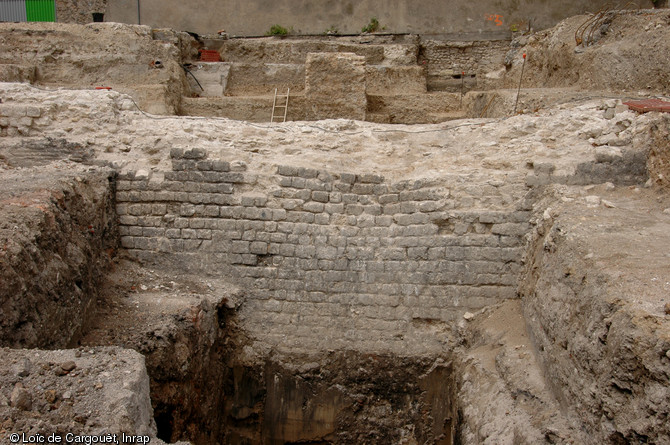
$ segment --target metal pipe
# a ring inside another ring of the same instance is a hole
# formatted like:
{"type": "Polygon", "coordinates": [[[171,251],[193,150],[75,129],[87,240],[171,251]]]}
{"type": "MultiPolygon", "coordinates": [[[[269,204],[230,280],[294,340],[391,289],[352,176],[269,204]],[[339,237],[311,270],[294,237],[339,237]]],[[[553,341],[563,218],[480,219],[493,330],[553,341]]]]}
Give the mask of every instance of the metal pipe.
{"type": "Polygon", "coordinates": [[[141,25],[141,21],[140,4],[140,0],[137,0],[137,9],[138,25],[141,25]]]}

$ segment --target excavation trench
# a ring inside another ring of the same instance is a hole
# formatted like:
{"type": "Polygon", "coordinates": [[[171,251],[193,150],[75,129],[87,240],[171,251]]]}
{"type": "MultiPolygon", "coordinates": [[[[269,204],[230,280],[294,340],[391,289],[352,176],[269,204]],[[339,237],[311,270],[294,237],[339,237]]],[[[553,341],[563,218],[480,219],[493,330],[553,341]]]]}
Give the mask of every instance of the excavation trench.
{"type": "MultiPolygon", "coordinates": [[[[47,348],[116,346],[137,351],[145,357],[157,437],[167,442],[185,440],[197,444],[340,444],[357,443],[458,444],[464,408],[474,400],[460,401],[463,375],[468,369],[467,352],[458,346],[464,311],[475,311],[513,297],[530,211],[529,202],[521,201],[513,209],[438,212],[442,191],[430,183],[386,183],[383,176],[325,172],[282,165],[266,178],[247,172],[234,172],[227,161],[207,158],[206,151],[172,150],[172,171],[164,172],[161,182],[139,171],[117,176],[113,171],[91,172],[58,185],[69,194],[44,195],[45,205],[22,206],[20,212],[36,212],[34,229],[42,257],[31,257],[35,263],[60,264],[76,248],[88,254],[71,265],[67,276],[48,266],[40,288],[24,291],[41,302],[36,307],[56,305],[60,295],[45,284],[72,285],[87,310],[70,309],[66,325],[50,324],[67,336],[42,333],[43,324],[21,321],[37,319],[34,313],[14,314],[23,337],[36,339],[30,346],[47,348]],[[321,204],[328,197],[339,197],[338,188],[364,205],[347,203],[348,216],[327,213],[344,211],[344,204],[321,204]],[[394,216],[368,217],[360,211],[398,211],[394,216]],[[77,283],[79,276],[91,279],[84,292],[77,283]],[[290,206],[304,195],[302,209],[293,211],[290,206]],[[223,200],[218,205],[194,203],[205,199],[223,200]],[[281,192],[268,193],[267,184],[277,184],[281,192]],[[122,246],[110,262],[118,238],[122,246]],[[469,297],[461,302],[454,294],[469,297]],[[181,187],[189,192],[169,191],[181,187]]],[[[15,277],[31,275],[22,263],[14,266],[15,277]]],[[[475,371],[469,375],[486,380],[494,370],[475,371]]],[[[28,236],[22,248],[27,254],[34,249],[28,236]]]]}
{"type": "Polygon", "coordinates": [[[413,359],[345,351],[334,352],[321,357],[313,357],[306,362],[296,358],[271,358],[259,364],[243,364],[227,355],[221,363],[192,376],[192,381],[164,380],[166,366],[148,370],[152,380],[152,396],[159,437],[166,441],[189,440],[196,444],[214,443],[237,444],[280,444],[391,443],[456,444],[457,410],[454,402],[455,384],[451,364],[443,359],[413,359]]]}
{"type": "MultiPolygon", "coordinates": [[[[45,71],[40,88],[4,84],[1,110],[0,247],[0,350],[0,432],[93,434],[101,429],[151,435],[153,441],[238,444],[664,443],[668,430],[668,271],[668,115],[635,115],[614,98],[596,103],[591,88],[664,90],[663,76],[643,71],[632,77],[612,58],[607,36],[584,51],[572,51],[573,31],[583,19],[577,18],[522,47],[503,41],[480,43],[412,40],[321,49],[321,43],[229,40],[221,53],[228,62],[198,67],[203,86],[188,91],[181,62],[192,59],[195,49],[188,35],[157,31],[143,37],[132,27],[123,32],[144,39],[116,77],[109,71],[108,85],[139,85],[132,101],[115,91],[43,90],[44,85],[97,84],[98,80],[70,71],[83,60],[78,53],[57,55],[30,30],[10,32],[24,39],[11,48],[33,48],[52,67],[7,65],[17,80],[35,82],[35,73],[45,71]],[[292,84],[288,120],[341,119],[313,125],[298,123],[259,129],[247,123],[142,115],[136,112],[230,117],[268,122],[271,84],[292,84]],[[527,115],[406,130],[357,122],[403,123],[440,122],[458,117],[508,117],[513,109],[527,115]],[[139,82],[124,75],[149,69],[153,79],[139,82]],[[332,110],[333,97],[349,97],[349,86],[355,98],[332,110]],[[577,89],[529,89],[530,85],[577,89]]],[[[664,39],[665,16],[640,11],[614,40],[648,27],[632,44],[664,39]]],[[[86,27],[76,41],[107,42],[103,27],[86,27]]],[[[93,48],[85,54],[113,54],[93,48]]]]}
{"type": "MultiPolygon", "coordinates": [[[[254,286],[254,270],[266,271],[276,258],[258,252],[256,263],[231,266],[245,272],[231,279],[230,273],[194,272],[192,267],[203,263],[196,257],[158,251],[151,257],[135,249],[118,248],[119,235],[155,233],[156,228],[128,228],[128,213],[123,209],[129,183],[111,170],[80,166],[76,172],[58,173],[58,168],[40,166],[45,172],[34,181],[7,181],[11,199],[4,202],[6,225],[16,235],[15,221],[25,220],[21,237],[7,235],[2,260],[7,286],[3,286],[4,346],[53,349],[79,347],[76,358],[110,345],[135,350],[144,355],[158,439],[168,442],[187,440],[197,444],[397,443],[457,444],[458,419],[457,380],[448,347],[429,354],[409,346],[404,354],[383,346],[384,338],[375,339],[378,349],[355,347],[369,337],[382,334],[396,337],[396,346],[406,347],[398,330],[408,328],[407,320],[370,319],[370,332],[362,325],[352,326],[341,336],[351,340],[348,347],[334,340],[331,348],[314,348],[312,353],[290,346],[302,337],[298,336],[275,349],[269,341],[258,341],[260,321],[249,331],[249,313],[268,311],[258,305],[278,298],[286,290],[274,288],[264,297],[263,291],[254,286]],[[28,297],[32,305],[19,304],[28,297]]],[[[444,329],[445,322],[416,312],[408,327],[444,329]]],[[[345,283],[357,310],[364,310],[380,297],[359,294],[351,284],[345,283]]],[[[334,280],[349,279],[343,272],[324,268],[310,272],[315,280],[321,274],[334,280]]],[[[302,259],[283,263],[287,274],[304,274],[302,259]]],[[[171,205],[140,204],[139,211],[171,211],[171,205]]],[[[55,403],[43,416],[61,416],[57,394],[55,403]]],[[[338,333],[336,326],[328,326],[331,316],[327,312],[317,322],[338,333]]],[[[325,340],[316,328],[310,328],[312,340],[325,340]]],[[[138,224],[151,224],[154,215],[137,219],[138,224]]],[[[369,323],[353,314],[345,320],[369,323]]],[[[340,306],[313,306],[341,312],[340,306]]],[[[342,308],[352,305],[336,295],[342,308]]],[[[258,227],[259,221],[237,222],[258,227]]],[[[322,293],[311,292],[311,296],[322,299],[322,293]]],[[[346,261],[360,268],[361,261],[346,261]]],[[[244,261],[253,255],[240,255],[244,261]]],[[[367,284],[355,275],[361,286],[367,284]]],[[[39,388],[33,397],[40,398],[39,388]]],[[[264,329],[272,334],[275,328],[264,329]]]]}
{"type": "MultiPolygon", "coordinates": [[[[45,204],[22,208],[21,212],[46,210],[37,236],[42,256],[53,256],[53,260],[38,258],[34,261],[51,262],[67,257],[65,251],[77,248],[87,252],[88,258],[69,265],[69,275],[55,271],[41,283],[43,291],[26,289],[37,301],[35,308],[57,304],[58,295],[46,284],[51,280],[66,288],[71,283],[86,310],[70,309],[66,325],[60,327],[53,321],[51,327],[67,335],[60,336],[30,331],[32,324],[20,323],[22,335],[34,339],[30,347],[78,347],[119,346],[139,351],[145,358],[158,437],[168,442],[187,440],[197,444],[389,443],[454,444],[457,428],[456,380],[449,355],[423,354],[413,357],[381,352],[375,353],[338,348],[310,354],[250,353],[252,339],[237,316],[248,297],[225,278],[214,278],[206,274],[175,273],[171,260],[142,265],[121,249],[110,263],[118,230],[109,204],[115,201],[116,178],[110,172],[67,179],[65,199],[59,194],[44,194],[45,204]],[[90,280],[84,290],[79,275],[90,280]],[[83,326],[69,331],[66,326],[83,326]]],[[[38,314],[16,314],[16,319],[34,319],[38,314]]]]}
{"type": "Polygon", "coordinates": [[[332,350],[306,355],[255,351],[248,333],[242,328],[238,313],[245,295],[228,284],[204,278],[200,281],[145,268],[138,270],[135,262],[120,260],[108,279],[101,300],[97,322],[82,340],[81,345],[114,344],[139,351],[145,358],[158,437],[167,442],[185,440],[197,444],[295,444],[396,443],[457,444],[458,404],[456,400],[458,380],[450,354],[411,356],[343,350],[332,350]]]}
{"type": "MultiPolygon", "coordinates": [[[[539,165],[526,180],[534,189],[519,184],[519,198],[507,207],[439,210],[447,202],[439,185],[429,181],[388,181],[380,175],[335,172],[281,165],[269,171],[248,171],[222,159],[208,159],[208,151],[173,149],[170,171],[123,173],[79,165],[72,171],[46,165],[28,182],[24,171],[10,172],[2,185],[9,199],[2,201],[2,271],[3,347],[75,348],[73,364],[46,373],[56,379],[84,366],[81,355],[102,353],[101,345],[137,350],[136,390],[147,380],[155,421],[141,427],[166,442],[186,440],[196,444],[327,444],[370,443],[445,444],[474,443],[486,426],[500,436],[522,434],[530,440],[548,436],[580,437],[566,419],[559,432],[528,425],[531,417],[557,416],[558,408],[537,367],[516,290],[528,233],[534,230],[533,262],[553,253],[551,242],[565,242],[551,214],[543,211],[541,187],[599,179],[632,185],[648,179],[642,155],[631,156],[628,163],[607,157],[579,165],[573,177],[562,177],[539,165]],[[538,208],[545,226],[536,225],[538,208]]],[[[0,406],[0,412],[9,411],[8,431],[26,422],[19,411],[31,393],[35,411],[55,425],[73,402],[70,390],[43,399],[44,382],[32,386],[19,380],[41,376],[27,361],[11,363],[10,382],[1,395],[12,403],[0,406]]],[[[100,425],[91,409],[75,416],[83,431],[100,425]]],[[[485,189],[453,190],[449,198],[477,196],[485,189]]],[[[664,152],[652,152],[650,168],[663,170],[664,152]]],[[[126,385],[122,375],[105,384],[126,385]]],[[[528,295],[534,295],[535,282],[528,279],[528,295]]],[[[63,146],[64,153],[77,152],[81,147],[63,146]]],[[[100,366],[92,375],[105,377],[106,369],[100,366]]],[[[662,143],[667,133],[653,134],[662,143]]],[[[632,435],[622,426],[618,435],[632,435]]]]}
{"type": "MultiPolygon", "coordinates": [[[[387,353],[366,353],[342,349],[307,355],[249,354],[250,339],[237,317],[245,296],[225,279],[219,281],[142,265],[121,250],[117,252],[118,235],[113,208],[116,179],[112,171],[82,171],[80,177],[45,175],[48,180],[24,184],[9,191],[12,198],[3,203],[5,217],[26,220],[25,236],[8,239],[5,245],[15,255],[2,257],[7,295],[3,296],[4,347],[78,348],[75,358],[98,350],[99,346],[119,346],[140,352],[145,358],[158,437],[168,442],[187,440],[196,444],[391,443],[454,443],[457,427],[456,382],[449,356],[402,357],[387,353]],[[40,267],[43,271],[36,287],[21,284],[35,282],[31,277],[40,267]],[[15,299],[30,296],[32,305],[19,305],[15,299]],[[51,316],[48,308],[66,304],[51,316]],[[48,193],[39,191],[40,184],[53,190],[48,193]],[[73,296],[63,301],[62,293],[73,296]]],[[[58,402],[50,408],[53,415],[62,418],[69,399],[58,402]]],[[[34,365],[26,365],[20,376],[31,374],[34,365]]],[[[33,400],[42,399],[37,389],[33,400]]]]}

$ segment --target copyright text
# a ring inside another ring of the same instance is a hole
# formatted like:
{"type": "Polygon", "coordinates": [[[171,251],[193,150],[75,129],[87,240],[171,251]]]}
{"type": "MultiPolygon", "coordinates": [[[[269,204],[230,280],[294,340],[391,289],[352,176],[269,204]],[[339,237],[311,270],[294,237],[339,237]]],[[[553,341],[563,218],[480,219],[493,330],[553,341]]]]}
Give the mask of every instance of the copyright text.
{"type": "Polygon", "coordinates": [[[13,433],[9,435],[9,439],[12,444],[38,444],[42,443],[55,444],[148,444],[152,439],[146,435],[131,435],[123,433],[119,434],[85,435],[71,433],[46,435],[38,434],[13,433]]]}

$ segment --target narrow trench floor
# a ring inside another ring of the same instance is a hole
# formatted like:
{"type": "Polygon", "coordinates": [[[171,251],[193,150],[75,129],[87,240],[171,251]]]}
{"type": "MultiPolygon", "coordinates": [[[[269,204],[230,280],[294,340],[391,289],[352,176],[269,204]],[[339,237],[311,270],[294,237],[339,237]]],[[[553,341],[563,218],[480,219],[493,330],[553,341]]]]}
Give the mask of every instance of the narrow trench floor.
{"type": "Polygon", "coordinates": [[[110,272],[105,279],[98,302],[97,316],[79,343],[83,346],[112,345],[131,348],[135,348],[144,342],[147,335],[152,332],[160,333],[175,320],[186,316],[205,301],[214,306],[222,304],[234,307],[238,297],[238,289],[224,280],[183,275],[158,268],[145,267],[131,259],[121,257],[116,259],[110,272]]]}

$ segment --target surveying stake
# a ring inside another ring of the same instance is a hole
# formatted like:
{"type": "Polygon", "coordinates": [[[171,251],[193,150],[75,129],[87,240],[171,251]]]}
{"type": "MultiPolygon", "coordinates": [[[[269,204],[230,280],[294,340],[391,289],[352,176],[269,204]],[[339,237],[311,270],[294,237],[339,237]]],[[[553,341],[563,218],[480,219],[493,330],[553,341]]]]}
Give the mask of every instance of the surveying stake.
{"type": "Polygon", "coordinates": [[[523,53],[523,62],[521,74],[520,78],[519,83],[515,105],[513,114],[516,114],[519,97],[522,80],[526,61],[526,53],[523,53]]]}

